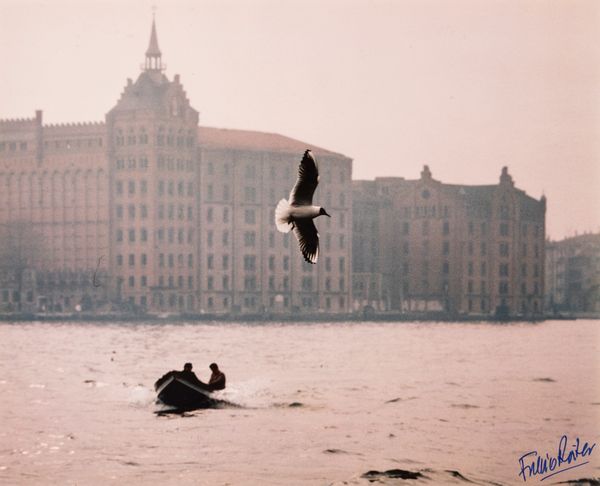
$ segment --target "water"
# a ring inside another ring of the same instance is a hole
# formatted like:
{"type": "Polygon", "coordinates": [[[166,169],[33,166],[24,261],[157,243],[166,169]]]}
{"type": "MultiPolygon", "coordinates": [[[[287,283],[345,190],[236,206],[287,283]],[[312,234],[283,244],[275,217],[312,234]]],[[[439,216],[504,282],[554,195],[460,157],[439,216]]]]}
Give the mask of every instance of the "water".
{"type": "MultiPolygon", "coordinates": [[[[403,469],[427,476],[414,481],[381,478],[381,484],[504,484],[520,484],[518,457],[532,449],[555,454],[561,435],[600,443],[600,323],[596,321],[551,321],[539,324],[399,323],[248,325],[230,324],[146,325],[62,324],[0,324],[0,484],[52,484],[315,485],[370,484],[362,475],[371,470],[403,469]],[[208,363],[217,361],[229,380],[222,397],[244,408],[197,411],[183,416],[155,416],[153,382],[169,369],[179,369],[189,360],[201,379],[209,378],[208,363]]],[[[558,475],[541,484],[600,475],[600,451],[597,445],[589,464],[558,475]]]]}

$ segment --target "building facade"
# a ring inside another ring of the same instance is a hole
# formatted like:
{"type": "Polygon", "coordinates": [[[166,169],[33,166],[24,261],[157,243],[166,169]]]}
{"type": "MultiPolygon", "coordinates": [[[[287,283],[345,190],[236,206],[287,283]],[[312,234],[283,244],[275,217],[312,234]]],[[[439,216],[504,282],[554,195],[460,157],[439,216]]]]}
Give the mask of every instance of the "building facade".
{"type": "Polygon", "coordinates": [[[585,234],[556,241],[547,241],[546,246],[546,305],[549,312],[560,313],[592,314],[596,315],[600,314],[600,234],[585,234]]]}
{"type": "Polygon", "coordinates": [[[402,178],[378,178],[373,181],[354,181],[354,246],[360,250],[354,253],[353,270],[359,277],[355,283],[353,303],[356,308],[368,305],[391,311],[410,312],[442,312],[450,314],[493,315],[539,315],[543,312],[544,272],[545,198],[535,200],[516,188],[506,168],[502,170],[499,185],[471,186],[444,184],[434,179],[426,165],[419,180],[406,180],[402,178]],[[376,299],[365,293],[365,286],[357,285],[367,269],[371,285],[380,278],[381,284],[376,299]]]}
{"type": "Polygon", "coordinates": [[[0,239],[36,242],[32,245],[10,244],[0,257],[0,286],[3,310],[58,311],[89,310],[142,310],[171,313],[236,313],[349,312],[351,303],[351,191],[352,159],[278,134],[200,127],[198,112],[191,106],[177,74],[172,81],[165,75],[154,22],[145,63],[137,80],[128,80],[121,96],[102,123],[44,125],[41,110],[32,119],[0,121],[0,239]],[[299,162],[305,149],[311,147],[321,166],[321,183],[314,197],[335,216],[316,222],[322,233],[319,265],[305,263],[292,236],[279,234],[274,227],[274,208],[280,197],[287,197],[296,177],[299,162]]]}

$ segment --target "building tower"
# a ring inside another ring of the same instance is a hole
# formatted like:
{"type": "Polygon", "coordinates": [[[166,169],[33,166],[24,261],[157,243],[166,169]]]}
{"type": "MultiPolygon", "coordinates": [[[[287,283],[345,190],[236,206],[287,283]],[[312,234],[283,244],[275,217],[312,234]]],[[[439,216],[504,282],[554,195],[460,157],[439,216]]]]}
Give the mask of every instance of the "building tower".
{"type": "Polygon", "coordinates": [[[192,108],[177,74],[171,82],[165,74],[157,38],[156,27],[153,19],[150,40],[141,74],[134,83],[130,78],[119,100],[106,116],[110,186],[110,259],[109,270],[114,299],[127,305],[157,311],[190,311],[195,308],[196,290],[195,266],[197,253],[194,223],[196,216],[196,163],[198,120],[198,112],[192,108]]]}

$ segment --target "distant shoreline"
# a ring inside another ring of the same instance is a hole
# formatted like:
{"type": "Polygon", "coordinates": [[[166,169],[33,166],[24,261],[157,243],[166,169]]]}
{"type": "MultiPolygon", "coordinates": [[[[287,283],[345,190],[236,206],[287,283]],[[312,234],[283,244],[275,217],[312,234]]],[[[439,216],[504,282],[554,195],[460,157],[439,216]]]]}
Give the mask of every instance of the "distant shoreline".
{"type": "Polygon", "coordinates": [[[566,315],[562,314],[539,316],[512,316],[504,318],[497,318],[493,316],[478,316],[450,315],[437,312],[433,313],[401,313],[307,314],[162,314],[133,314],[121,313],[99,314],[72,313],[32,314],[0,314],[0,322],[71,322],[75,321],[102,322],[130,322],[134,323],[145,322],[159,323],[180,322],[222,322],[241,323],[245,322],[262,323],[329,322],[478,322],[500,323],[527,322],[537,323],[547,320],[565,320],[574,321],[578,319],[600,319],[600,315],[566,315]]]}

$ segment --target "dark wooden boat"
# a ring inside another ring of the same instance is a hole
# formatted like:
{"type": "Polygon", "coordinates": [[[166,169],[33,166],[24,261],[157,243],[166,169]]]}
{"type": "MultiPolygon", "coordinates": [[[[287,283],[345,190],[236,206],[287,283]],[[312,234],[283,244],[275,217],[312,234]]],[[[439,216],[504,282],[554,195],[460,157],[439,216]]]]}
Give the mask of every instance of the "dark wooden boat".
{"type": "Polygon", "coordinates": [[[163,403],[180,409],[187,410],[206,408],[213,408],[217,405],[218,401],[210,397],[211,393],[173,374],[159,384],[157,390],[158,400],[163,403]]]}

